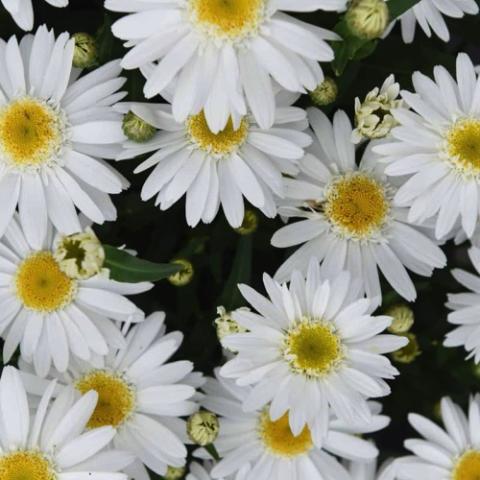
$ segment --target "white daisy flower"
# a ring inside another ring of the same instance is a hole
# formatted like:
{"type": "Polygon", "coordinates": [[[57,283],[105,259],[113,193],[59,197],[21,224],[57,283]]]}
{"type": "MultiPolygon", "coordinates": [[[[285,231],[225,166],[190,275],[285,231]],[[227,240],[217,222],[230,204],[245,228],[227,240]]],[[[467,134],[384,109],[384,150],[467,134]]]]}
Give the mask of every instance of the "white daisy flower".
{"type": "Polygon", "coordinates": [[[407,218],[412,222],[424,222],[431,217],[436,223],[435,234],[439,239],[452,233],[457,228],[457,220],[461,218],[461,225],[468,237],[472,236],[478,221],[480,202],[480,84],[470,59],[465,53],[457,56],[457,77],[455,81],[443,66],[437,66],[434,70],[435,82],[417,71],[412,75],[416,93],[402,91],[402,97],[415,112],[400,110],[392,111],[400,125],[391,131],[392,141],[374,147],[374,151],[384,156],[382,160],[388,163],[385,171],[387,175],[398,176],[410,175],[396,193],[395,200],[399,205],[411,207],[407,218]]]}
{"type": "Polygon", "coordinates": [[[109,193],[120,193],[129,183],[101,158],[115,158],[124,139],[121,115],[113,110],[112,106],[125,96],[123,92],[117,92],[126,80],[118,76],[121,70],[118,60],[111,62],[77,80],[79,71],[72,70],[74,42],[66,32],[55,39],[53,32],[42,25],[34,36],[26,35],[19,44],[14,36],[6,43],[0,40],[0,62],[3,73],[0,77],[0,202],[2,206],[0,214],[0,236],[3,234],[17,206],[25,233],[30,242],[38,248],[45,235],[48,217],[58,229],[68,235],[81,230],[76,211],[76,207],[95,223],[116,219],[116,211],[109,197],[109,193]]]}
{"type": "Polygon", "coordinates": [[[108,346],[119,347],[124,345],[124,338],[115,322],[136,322],[144,320],[143,312],[124,296],[143,292],[153,287],[149,282],[131,283],[120,283],[100,274],[84,279],[70,278],[61,268],[54,255],[56,240],[54,231],[50,228],[44,242],[38,247],[30,245],[15,216],[0,243],[0,310],[2,314],[0,325],[0,336],[5,339],[3,354],[4,363],[8,362],[19,345],[21,354],[28,363],[32,361],[39,376],[46,376],[52,362],[58,370],[64,372],[68,367],[71,356],[88,361],[93,354],[104,355],[108,354],[108,346]]]}
{"type": "MultiPolygon", "coordinates": [[[[182,343],[183,335],[178,331],[165,334],[165,313],[157,312],[148,317],[140,324],[133,327],[126,336],[126,344],[123,348],[110,350],[107,356],[94,358],[89,362],[73,361],[65,374],[53,371],[49,376],[58,378],[60,386],[71,388],[80,394],[93,390],[98,393],[99,401],[87,423],[88,429],[109,426],[115,428],[116,433],[112,440],[113,447],[134,453],[138,461],[126,470],[135,480],[149,479],[144,464],[159,475],[165,475],[168,466],[179,467],[184,465],[187,453],[184,443],[187,439],[186,433],[186,422],[178,417],[190,415],[197,410],[197,405],[192,399],[196,391],[192,384],[196,382],[195,374],[192,377],[193,364],[188,361],[166,362],[176,352],[182,343]]],[[[33,394],[42,394],[48,383],[34,376],[32,366],[21,363],[22,375],[27,391],[33,394]]]]}
{"type": "MultiPolygon", "coordinates": [[[[33,11],[32,0],[0,0],[4,7],[10,14],[17,25],[24,30],[28,31],[32,29],[34,25],[34,15],[33,11]]],[[[66,7],[70,0],[44,0],[49,4],[55,7],[66,7]]]]}
{"type": "Polygon", "coordinates": [[[402,37],[405,43],[412,43],[414,39],[417,23],[426,35],[430,37],[434,34],[447,43],[450,39],[450,33],[447,25],[444,16],[452,18],[462,18],[465,14],[476,15],[479,11],[479,7],[475,0],[422,0],[417,3],[400,17],[402,37]]]}
{"type": "Polygon", "coordinates": [[[129,13],[113,25],[113,33],[133,49],[121,61],[125,69],[141,68],[147,80],[144,90],[145,97],[150,98],[171,88],[173,95],[173,114],[177,121],[184,122],[189,116],[198,114],[204,109],[206,122],[215,134],[224,129],[231,117],[245,116],[248,105],[260,127],[267,130],[274,124],[275,116],[274,82],[289,91],[305,93],[305,89],[314,90],[324,77],[318,61],[328,62],[334,59],[333,50],[325,40],[340,40],[336,33],[302,22],[282,12],[312,12],[320,9],[333,11],[345,8],[345,0],[215,0],[152,0],[142,3],[119,0],[105,0],[105,7],[110,10],[129,13]]]}
{"type": "Polygon", "coordinates": [[[469,292],[454,294],[448,294],[448,300],[447,307],[453,310],[448,316],[448,322],[456,326],[456,328],[447,334],[443,345],[449,347],[464,347],[469,354],[468,358],[474,358],[475,363],[480,363],[480,252],[480,248],[472,247],[468,252],[471,261],[477,273],[471,273],[461,269],[456,269],[452,270],[453,277],[463,286],[470,290],[469,292]]]}
{"type": "Polygon", "coordinates": [[[295,269],[305,272],[311,257],[315,256],[322,264],[322,272],[328,276],[346,269],[354,276],[362,279],[363,292],[381,304],[381,290],[378,269],[393,288],[407,300],[412,301],[416,298],[415,287],[408,274],[406,268],[420,275],[431,276],[433,269],[445,266],[447,259],[439,247],[407,220],[407,210],[396,205],[393,200],[396,190],[396,186],[387,180],[383,172],[384,166],[378,164],[377,158],[368,147],[358,167],[355,160],[355,147],[351,141],[352,129],[349,119],[343,111],[336,112],[332,125],[327,117],[317,109],[310,109],[309,119],[317,138],[311,150],[300,162],[301,175],[296,179],[285,180],[289,205],[278,209],[282,216],[302,218],[300,222],[292,223],[278,230],[272,238],[272,245],[283,248],[303,244],[277,271],[275,278],[280,281],[285,281],[295,269]]]}
{"type": "Polygon", "coordinates": [[[458,405],[454,404],[450,398],[443,398],[441,404],[442,417],[445,430],[426,418],[416,414],[409,414],[409,421],[413,428],[424,438],[405,440],[405,447],[415,455],[396,460],[396,478],[403,480],[434,479],[439,480],[474,480],[478,475],[480,468],[480,396],[476,395],[470,399],[468,418],[458,405]]]}
{"type": "MultiPolygon", "coordinates": [[[[370,461],[378,455],[377,447],[357,435],[377,431],[389,424],[389,418],[372,412],[371,420],[367,423],[358,420],[348,423],[332,416],[329,431],[322,448],[315,445],[313,433],[307,425],[294,435],[290,427],[287,413],[274,420],[270,417],[268,407],[254,409],[246,413],[242,407],[255,390],[248,387],[239,387],[230,381],[218,377],[218,380],[208,379],[204,388],[206,395],[202,402],[205,407],[221,416],[219,436],[215,442],[215,447],[222,458],[211,471],[212,478],[216,479],[235,474],[243,480],[290,480],[295,478],[313,480],[331,479],[340,480],[351,480],[347,471],[335,457],[358,461],[370,461]]],[[[324,413],[329,416],[327,407],[324,413]]],[[[301,395],[299,391],[295,393],[301,395]]]]}
{"type": "Polygon", "coordinates": [[[74,398],[72,390],[67,389],[49,406],[55,386],[55,382],[51,382],[44,394],[32,419],[27,396],[18,371],[12,367],[4,367],[0,381],[0,442],[1,446],[0,461],[0,472],[2,480],[128,480],[124,473],[115,473],[124,468],[134,459],[128,452],[104,449],[115,435],[115,429],[110,426],[85,430],[88,419],[94,410],[97,403],[97,392],[90,391],[78,399],[74,398]]]}
{"type": "Polygon", "coordinates": [[[186,217],[188,225],[195,226],[201,221],[209,224],[215,217],[221,204],[226,217],[232,227],[239,227],[242,223],[245,211],[243,197],[269,217],[277,215],[274,195],[283,197],[283,185],[282,174],[294,175],[298,173],[297,164],[304,154],[303,148],[311,144],[311,137],[302,131],[308,127],[305,110],[292,106],[298,95],[280,94],[275,112],[274,127],[268,131],[259,127],[252,116],[238,117],[230,120],[225,129],[216,134],[212,133],[207,124],[204,112],[190,116],[183,122],[178,122],[173,118],[171,106],[166,104],[150,104],[128,103],[121,105],[123,111],[130,109],[138,116],[160,130],[152,140],[142,144],[129,141],[125,142],[125,150],[118,158],[130,158],[146,153],[155,152],[134,171],[139,172],[155,167],[143,186],[141,199],[146,200],[156,196],[156,204],[163,210],[167,210],[184,195],[186,196],[186,217]]]}
{"type": "Polygon", "coordinates": [[[222,342],[230,349],[238,352],[237,356],[225,364],[220,371],[223,376],[236,379],[238,386],[250,385],[254,387],[244,400],[244,409],[251,412],[264,407],[271,402],[269,411],[273,421],[282,418],[288,411],[291,429],[296,436],[308,425],[315,443],[319,446],[327,432],[329,405],[342,421],[353,422],[360,420],[368,422],[371,416],[367,403],[368,398],[386,396],[391,391],[384,379],[392,379],[399,373],[383,354],[397,350],[408,342],[406,338],[392,335],[379,335],[391,324],[392,318],[387,316],[371,316],[372,300],[359,298],[360,282],[351,281],[349,273],[343,272],[327,279],[321,276],[317,260],[313,259],[309,267],[306,281],[298,271],[294,271],[290,284],[279,284],[265,274],[263,279],[269,298],[264,297],[246,285],[239,285],[241,293],[258,313],[236,310],[232,318],[249,331],[226,337],[222,342]]]}

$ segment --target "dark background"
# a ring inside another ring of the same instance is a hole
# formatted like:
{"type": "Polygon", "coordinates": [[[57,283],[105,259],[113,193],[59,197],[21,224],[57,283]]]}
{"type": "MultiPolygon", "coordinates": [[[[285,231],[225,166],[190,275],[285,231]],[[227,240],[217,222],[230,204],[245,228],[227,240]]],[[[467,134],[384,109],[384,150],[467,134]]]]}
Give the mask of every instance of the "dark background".
{"type": "MultiPolygon", "coordinates": [[[[230,229],[221,212],[212,225],[201,225],[192,230],[186,225],[183,200],[165,213],[153,207],[153,202],[143,203],[138,195],[148,172],[134,176],[132,172],[140,158],[115,165],[133,183],[129,191],[113,198],[119,213],[118,221],[95,229],[104,243],[125,245],[138,251],[141,257],[152,261],[165,262],[179,255],[189,258],[195,267],[195,278],[187,287],[177,288],[165,281],[158,283],[152,291],[137,298],[139,304],[148,313],[159,309],[167,311],[167,328],[183,330],[186,339],[178,356],[194,360],[196,368],[208,374],[223,361],[213,325],[217,304],[232,308],[243,304],[234,286],[238,281],[247,282],[262,292],[261,276],[264,271],[273,274],[286,256],[286,251],[270,247],[270,237],[282,224],[280,220],[268,220],[259,214],[260,226],[254,235],[243,237],[230,229]]],[[[435,409],[441,397],[448,394],[465,406],[470,393],[480,392],[480,368],[476,368],[472,361],[466,361],[463,349],[445,349],[441,345],[445,333],[451,329],[446,322],[446,292],[461,291],[449,273],[450,269],[461,266],[471,270],[466,254],[467,247],[449,244],[444,247],[448,257],[448,269],[436,272],[431,279],[414,278],[419,290],[419,298],[413,307],[416,319],[413,331],[418,337],[422,353],[411,365],[397,365],[402,375],[392,383],[392,395],[383,400],[384,410],[392,419],[392,426],[375,436],[384,457],[403,453],[402,442],[414,432],[406,422],[407,413],[413,410],[435,419],[435,409]]],[[[339,80],[340,94],[336,103],[325,110],[329,114],[338,108],[344,109],[352,117],[354,97],[362,97],[393,72],[403,88],[409,89],[411,73],[416,69],[430,75],[435,64],[442,64],[454,72],[456,52],[468,52],[476,64],[480,64],[480,16],[467,16],[460,20],[448,19],[452,40],[448,45],[437,39],[428,39],[418,28],[414,45],[405,45],[401,39],[398,25],[388,38],[380,42],[372,55],[359,62],[351,62],[339,80]]],[[[63,9],[52,8],[43,0],[34,0],[36,26],[45,23],[59,33],[66,30],[71,33],[86,31],[98,37],[100,63],[122,56],[124,52],[121,43],[111,36],[110,26],[116,17],[103,9],[103,0],[70,0],[70,7],[63,9]]],[[[129,99],[142,101],[143,77],[137,72],[127,72],[129,99]]],[[[316,13],[302,16],[306,21],[332,29],[339,15],[316,13]]],[[[2,7],[0,11],[2,38],[7,39],[11,34],[23,35],[2,7]]],[[[299,101],[304,107],[310,104],[307,96],[299,101]]],[[[389,298],[396,301],[395,295],[389,294],[389,298]]],[[[390,292],[389,287],[385,285],[384,292],[390,292]]]]}

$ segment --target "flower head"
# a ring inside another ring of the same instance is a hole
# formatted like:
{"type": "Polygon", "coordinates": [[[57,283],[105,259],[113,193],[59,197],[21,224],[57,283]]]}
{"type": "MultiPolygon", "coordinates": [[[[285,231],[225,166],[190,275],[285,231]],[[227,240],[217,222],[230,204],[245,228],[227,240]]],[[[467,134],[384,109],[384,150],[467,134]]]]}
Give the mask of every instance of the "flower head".
{"type": "Polygon", "coordinates": [[[235,379],[239,386],[252,385],[252,389],[244,399],[244,410],[249,411],[266,408],[273,422],[285,417],[295,437],[307,426],[315,444],[321,445],[328,430],[328,412],[330,406],[340,419],[347,421],[361,420],[368,422],[371,416],[367,403],[368,398],[388,395],[390,390],[384,379],[392,379],[398,372],[382,354],[396,350],[406,344],[406,338],[383,334],[380,342],[375,338],[391,324],[391,317],[371,315],[372,301],[359,296],[359,284],[345,272],[326,278],[320,274],[318,263],[312,259],[305,281],[297,270],[292,275],[290,284],[279,284],[265,274],[264,282],[269,298],[264,297],[246,285],[240,285],[241,294],[259,313],[236,310],[232,317],[248,332],[232,334],[223,340],[224,345],[239,353],[220,369],[221,376],[235,379]],[[286,392],[301,391],[301,395],[291,396],[286,392]],[[369,362],[361,361],[364,356],[369,362]]]}
{"type": "Polygon", "coordinates": [[[272,0],[197,0],[149,1],[146,5],[128,4],[121,0],[105,0],[106,9],[127,14],[113,25],[113,33],[132,47],[122,61],[122,66],[127,69],[140,68],[147,79],[144,90],[145,97],[150,98],[158,94],[172,98],[172,112],[176,121],[183,123],[203,110],[205,123],[214,134],[226,129],[232,116],[236,125],[238,119],[247,114],[247,106],[261,129],[269,129],[275,122],[275,100],[274,89],[276,84],[291,92],[312,91],[324,78],[319,62],[332,61],[334,54],[327,40],[340,40],[337,34],[303,22],[282,11],[307,12],[319,10],[343,10],[347,0],[318,0],[303,2],[293,1],[281,4],[272,0]]]}

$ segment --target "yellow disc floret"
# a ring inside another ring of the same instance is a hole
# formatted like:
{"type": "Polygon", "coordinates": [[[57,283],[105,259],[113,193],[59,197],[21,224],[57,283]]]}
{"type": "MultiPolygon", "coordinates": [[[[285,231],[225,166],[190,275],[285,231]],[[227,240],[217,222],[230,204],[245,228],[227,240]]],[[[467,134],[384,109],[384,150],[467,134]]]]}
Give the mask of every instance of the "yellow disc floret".
{"type": "Polygon", "coordinates": [[[284,340],[283,351],[284,358],[288,361],[292,370],[297,373],[311,377],[319,377],[330,373],[339,363],[343,357],[341,341],[331,325],[325,322],[302,319],[293,328],[288,331],[284,340]]]}
{"type": "Polygon", "coordinates": [[[126,421],[134,410],[136,402],[135,390],[126,380],[116,373],[103,370],[94,370],[85,375],[76,382],[75,386],[78,391],[83,394],[91,390],[95,390],[98,394],[98,401],[95,409],[87,425],[88,428],[96,428],[106,426],[118,427],[126,421]]]}
{"type": "Polygon", "coordinates": [[[201,31],[213,37],[232,40],[240,40],[257,32],[264,16],[265,0],[190,0],[189,6],[191,21],[201,31]]]}
{"type": "Polygon", "coordinates": [[[470,450],[463,454],[458,461],[453,471],[452,480],[480,480],[480,451],[470,450]]]}
{"type": "Polygon", "coordinates": [[[309,428],[306,426],[298,436],[294,436],[289,425],[288,412],[276,421],[272,421],[267,411],[261,414],[259,425],[259,434],[262,441],[266,448],[271,454],[282,457],[291,458],[307,453],[313,448],[313,444],[309,428]]]}
{"type": "Polygon", "coordinates": [[[17,271],[15,281],[15,287],[17,296],[24,306],[30,309],[41,312],[50,312],[64,308],[73,300],[77,285],[75,281],[69,277],[61,270],[59,265],[50,252],[43,251],[34,253],[25,259],[20,265],[17,271]]]}
{"type": "Polygon", "coordinates": [[[448,156],[458,171],[468,176],[480,174],[480,120],[476,119],[463,119],[458,121],[449,131],[447,135],[447,152],[448,156]]]}
{"type": "Polygon", "coordinates": [[[0,110],[0,151],[5,160],[11,165],[19,168],[36,167],[52,162],[55,158],[62,146],[63,140],[63,121],[59,113],[46,103],[30,97],[24,97],[13,101],[0,110]]]}
{"type": "Polygon", "coordinates": [[[241,121],[239,128],[235,130],[231,118],[228,122],[225,129],[215,134],[209,128],[203,111],[199,114],[189,117],[186,123],[186,129],[192,143],[202,150],[211,154],[222,156],[228,155],[237,150],[246,140],[248,133],[248,123],[245,119],[241,121]]]}
{"type": "Polygon", "coordinates": [[[33,451],[18,451],[6,454],[0,457],[0,480],[55,480],[57,477],[50,462],[40,453],[33,451]]]}
{"type": "Polygon", "coordinates": [[[326,200],[323,206],[324,214],[337,232],[347,237],[360,239],[370,237],[379,231],[385,223],[390,205],[384,186],[376,180],[362,173],[355,173],[346,175],[335,180],[326,190],[326,200]]]}

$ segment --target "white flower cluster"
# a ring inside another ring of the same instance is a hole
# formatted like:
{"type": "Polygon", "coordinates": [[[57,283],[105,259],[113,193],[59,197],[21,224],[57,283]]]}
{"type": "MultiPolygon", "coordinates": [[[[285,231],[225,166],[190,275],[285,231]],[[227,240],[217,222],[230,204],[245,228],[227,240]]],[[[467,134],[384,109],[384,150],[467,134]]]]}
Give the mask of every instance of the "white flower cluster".
{"type": "MultiPolygon", "coordinates": [[[[5,366],[0,379],[0,480],[149,480],[149,470],[170,480],[182,477],[188,458],[187,444],[198,443],[186,480],[474,480],[480,478],[480,398],[472,395],[467,415],[447,397],[441,401],[444,430],[422,416],[411,414],[408,420],[424,439],[404,442],[412,456],[388,461],[377,470],[378,448],[364,436],[385,428],[390,421],[377,400],[391,393],[389,382],[399,374],[387,355],[407,346],[409,338],[391,333],[393,318],[374,312],[382,303],[383,279],[408,302],[418,295],[411,274],[429,277],[448,262],[440,246],[447,240],[478,239],[480,206],[480,79],[468,54],[458,55],[455,78],[443,66],[436,66],[432,79],[417,71],[412,78],[414,92],[402,90],[393,75],[355,104],[355,127],[343,110],[335,112],[331,121],[319,108],[304,109],[295,105],[301,94],[314,91],[325,79],[320,62],[332,62],[338,34],[297,19],[289,13],[346,10],[347,0],[105,0],[106,9],[123,14],[111,28],[129,50],[125,56],[83,74],[73,64],[76,43],[67,32],[56,37],[45,25],[19,39],[0,40],[0,324],[4,363],[18,359],[18,368],[5,366]],[[170,360],[183,343],[180,331],[167,333],[163,311],[146,316],[128,297],[152,289],[151,282],[120,282],[111,278],[104,248],[91,227],[117,218],[111,196],[128,188],[129,183],[108,161],[130,159],[147,154],[135,173],[152,169],[140,195],[166,211],[185,196],[186,224],[212,223],[221,207],[230,226],[239,230],[245,220],[245,199],[267,217],[281,216],[287,223],[270,239],[274,248],[298,247],[272,277],[264,274],[265,297],[247,285],[238,285],[247,305],[230,313],[220,307],[216,325],[227,361],[205,380],[190,361],[170,360]],[[145,78],[144,98],[163,97],[161,103],[125,102],[123,69],[139,69],[145,78]]],[[[449,322],[456,326],[445,338],[445,347],[463,347],[480,363],[480,250],[474,245],[468,253],[478,274],[454,269],[454,278],[472,292],[449,295],[449,322]]],[[[400,18],[404,41],[412,41],[417,22],[428,35],[450,38],[444,18],[479,13],[475,0],[421,0],[400,18]]],[[[22,30],[32,30],[34,23],[32,0],[0,0],[22,30]]],[[[52,6],[65,7],[69,0],[45,0],[52,6]]]]}

